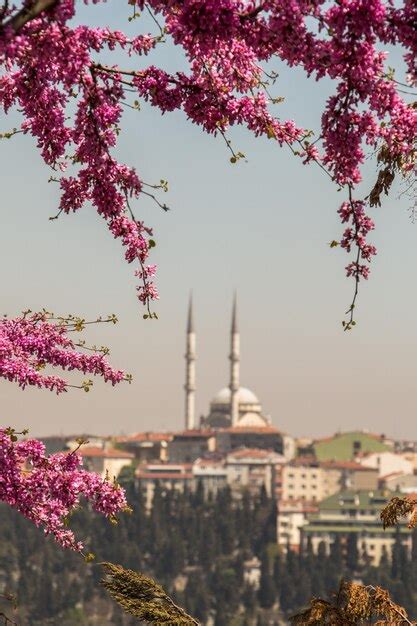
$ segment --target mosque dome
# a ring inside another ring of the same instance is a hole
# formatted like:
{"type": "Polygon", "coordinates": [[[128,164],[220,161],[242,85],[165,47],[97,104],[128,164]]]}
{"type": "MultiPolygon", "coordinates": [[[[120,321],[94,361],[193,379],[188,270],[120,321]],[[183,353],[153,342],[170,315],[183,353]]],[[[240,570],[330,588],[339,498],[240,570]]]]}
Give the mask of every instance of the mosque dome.
{"type": "MultiPolygon", "coordinates": [[[[240,387],[237,394],[238,400],[239,405],[244,404],[255,405],[259,405],[259,401],[256,395],[249,389],[244,387],[240,387]]],[[[230,404],[231,396],[230,387],[223,387],[214,397],[211,402],[211,405],[225,405],[229,406],[230,404]]]]}
{"type": "MultiPolygon", "coordinates": [[[[250,389],[244,387],[240,387],[237,393],[238,407],[238,418],[237,425],[248,427],[257,427],[264,426],[268,421],[262,414],[262,408],[259,399],[250,389]]],[[[229,387],[224,387],[215,395],[210,404],[210,408],[209,415],[204,419],[204,423],[210,427],[219,428],[227,427],[231,425],[230,405],[231,401],[231,392],[229,387]]]]}
{"type": "Polygon", "coordinates": [[[242,415],[239,419],[237,426],[242,427],[250,427],[248,428],[256,427],[254,428],[264,427],[269,424],[269,420],[257,412],[248,411],[242,415]]]}

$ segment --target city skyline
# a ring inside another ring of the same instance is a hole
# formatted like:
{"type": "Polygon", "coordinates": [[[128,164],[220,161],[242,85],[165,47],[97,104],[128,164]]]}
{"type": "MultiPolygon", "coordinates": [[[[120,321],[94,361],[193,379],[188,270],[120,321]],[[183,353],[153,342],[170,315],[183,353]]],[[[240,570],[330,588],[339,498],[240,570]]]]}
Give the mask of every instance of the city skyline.
{"type": "MultiPolygon", "coordinates": [[[[196,390],[196,403],[195,426],[199,427],[200,417],[209,413],[210,402],[218,389],[228,386],[230,351],[229,343],[230,339],[230,314],[233,289],[229,295],[229,302],[225,304],[222,328],[218,329],[218,335],[223,336],[223,350],[213,350],[204,340],[204,327],[201,332],[202,338],[202,347],[197,342],[197,353],[198,367],[195,384],[196,390]],[[205,352],[216,360],[217,366],[216,379],[207,376],[205,352]],[[216,380],[218,385],[213,381],[213,387],[209,388],[207,379],[216,380]],[[221,371],[223,376],[218,375],[221,371]]],[[[350,431],[357,430],[383,432],[390,437],[408,438],[406,433],[397,430],[397,435],[393,430],[369,427],[366,422],[362,423],[356,420],[344,424],[331,425],[329,429],[320,431],[309,428],[308,423],[302,421],[301,427],[295,430],[287,427],[279,421],[279,413],[269,409],[267,404],[266,414],[271,416],[273,425],[283,431],[295,436],[310,436],[315,438],[341,431],[350,431]]],[[[107,435],[151,430],[174,431],[181,431],[184,427],[184,408],[167,421],[163,418],[155,423],[149,420],[138,419],[131,428],[94,427],[84,428],[85,432],[107,435]]],[[[259,355],[253,354],[256,343],[249,329],[245,328],[243,346],[244,359],[243,368],[243,385],[252,388],[263,404],[263,395],[259,391],[256,383],[252,384],[246,371],[255,373],[250,364],[259,360],[259,355]],[[252,354],[248,354],[245,348],[248,339],[252,354]]],[[[86,399],[92,398],[94,393],[108,396],[112,393],[117,394],[118,389],[107,389],[102,383],[98,383],[90,395],[85,396],[81,391],[78,399],[81,410],[86,399]]],[[[60,427],[56,428],[52,425],[45,431],[37,431],[31,428],[32,434],[48,435],[61,433],[66,435],[75,432],[83,432],[82,428],[60,427]]],[[[185,339],[189,328],[190,311],[188,302],[188,318],[184,315],[181,341],[182,345],[182,354],[178,354],[178,369],[183,377],[183,351],[185,339]]],[[[176,391],[176,404],[184,404],[184,378],[176,391]]],[[[24,399],[29,392],[32,397],[46,395],[34,389],[27,389],[24,394],[19,390],[15,389],[16,394],[24,399]]],[[[198,330],[198,313],[193,306],[192,324],[194,333],[198,330]]],[[[110,339],[111,334],[121,329],[121,325],[111,332],[106,331],[110,339]]],[[[101,328],[92,333],[99,337],[101,328]]],[[[53,397],[58,405],[62,399],[53,397]]],[[[263,388],[268,397],[268,391],[264,384],[263,388]]],[[[23,420],[21,425],[27,425],[28,421],[23,420]]],[[[83,424],[89,422],[83,419],[83,424]]],[[[78,400],[74,396],[71,400],[78,400]]],[[[283,423],[287,421],[284,416],[283,423]]],[[[243,317],[248,318],[244,313],[243,317]]]]}

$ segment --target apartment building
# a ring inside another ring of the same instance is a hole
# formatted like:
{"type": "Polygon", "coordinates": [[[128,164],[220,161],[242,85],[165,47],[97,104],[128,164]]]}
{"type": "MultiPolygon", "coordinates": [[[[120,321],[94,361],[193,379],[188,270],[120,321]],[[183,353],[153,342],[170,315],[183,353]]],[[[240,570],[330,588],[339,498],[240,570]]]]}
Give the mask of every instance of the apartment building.
{"type": "Polygon", "coordinates": [[[286,501],[293,500],[299,500],[313,502],[319,502],[343,489],[378,489],[378,469],[371,467],[367,467],[353,461],[319,461],[312,457],[300,457],[282,468],[282,499],[286,501]]]}
{"type": "Polygon", "coordinates": [[[263,486],[269,496],[273,495],[275,488],[275,466],[285,464],[285,458],[281,455],[271,450],[267,450],[246,448],[242,448],[229,453],[226,457],[227,481],[235,495],[246,490],[253,494],[259,493],[263,486]]]}
{"type": "Polygon", "coordinates": [[[147,508],[151,505],[156,486],[158,484],[163,491],[176,490],[183,492],[186,487],[192,488],[193,484],[192,464],[153,463],[153,464],[138,466],[135,473],[135,477],[138,485],[143,491],[147,508]]]}
{"type": "Polygon", "coordinates": [[[347,546],[349,536],[354,536],[360,553],[366,552],[373,565],[377,566],[385,550],[390,555],[398,532],[404,546],[410,553],[412,542],[412,534],[404,523],[395,528],[389,528],[383,529],[379,514],[391,496],[395,494],[382,491],[371,492],[365,491],[356,492],[347,491],[333,495],[319,503],[317,512],[307,515],[308,523],[301,526],[301,542],[304,547],[310,538],[313,551],[317,553],[320,544],[323,543],[328,553],[333,542],[339,537],[342,546],[347,546]]]}
{"type": "Polygon", "coordinates": [[[299,553],[301,542],[301,528],[308,523],[308,515],[318,512],[318,505],[314,503],[310,503],[303,500],[279,500],[277,503],[277,543],[283,552],[289,549],[299,553]]]}

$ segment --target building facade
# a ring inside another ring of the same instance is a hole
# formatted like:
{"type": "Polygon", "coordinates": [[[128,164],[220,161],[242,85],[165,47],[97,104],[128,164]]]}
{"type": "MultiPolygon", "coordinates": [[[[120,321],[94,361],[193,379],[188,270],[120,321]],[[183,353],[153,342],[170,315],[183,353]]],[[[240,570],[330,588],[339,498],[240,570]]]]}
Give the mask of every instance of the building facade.
{"type": "Polygon", "coordinates": [[[107,446],[103,447],[93,446],[81,446],[78,453],[81,455],[85,469],[96,472],[104,478],[108,477],[111,480],[118,477],[123,468],[131,465],[134,458],[133,454],[126,451],[113,448],[107,446]]]}
{"type": "Polygon", "coordinates": [[[296,552],[300,552],[301,538],[301,530],[308,522],[308,515],[318,512],[318,505],[314,503],[310,503],[303,500],[277,500],[277,543],[283,553],[289,549],[296,552]]]}
{"type": "Polygon", "coordinates": [[[283,457],[273,451],[258,449],[241,448],[227,454],[226,459],[227,481],[235,496],[246,490],[253,495],[257,494],[264,488],[268,496],[273,496],[275,485],[275,467],[286,461],[283,457]]]}
{"type": "Polygon", "coordinates": [[[317,553],[320,544],[323,543],[328,553],[332,544],[338,537],[342,546],[347,546],[349,538],[353,536],[360,553],[366,552],[372,564],[377,567],[385,551],[390,556],[398,533],[405,548],[410,554],[412,543],[412,533],[403,523],[395,528],[383,528],[380,518],[381,509],[385,506],[389,498],[386,492],[379,491],[373,492],[364,491],[358,492],[348,491],[338,493],[326,499],[318,505],[318,512],[308,515],[308,523],[301,528],[301,541],[304,548],[310,540],[313,551],[317,553]]]}
{"type": "Polygon", "coordinates": [[[321,462],[311,457],[298,457],[282,469],[282,499],[287,500],[300,500],[314,502],[318,502],[342,490],[351,489],[366,489],[370,490],[378,488],[378,470],[370,467],[366,467],[353,461],[325,461],[321,462]]]}
{"type": "Polygon", "coordinates": [[[172,440],[169,442],[168,449],[169,462],[173,463],[192,463],[197,459],[216,451],[216,439],[214,430],[204,429],[196,429],[194,430],[187,430],[174,434],[172,440]]]}
{"type": "Polygon", "coordinates": [[[377,452],[364,455],[359,455],[356,460],[365,467],[377,469],[381,478],[395,472],[400,472],[404,474],[413,474],[414,470],[413,462],[408,460],[401,455],[390,451],[385,451],[381,452],[377,452]]]}
{"type": "Polygon", "coordinates": [[[136,485],[141,489],[144,495],[147,508],[150,508],[156,488],[158,485],[162,491],[167,491],[176,490],[182,492],[187,488],[192,489],[193,485],[192,464],[177,463],[155,464],[157,463],[138,466],[135,472],[136,485]]]}

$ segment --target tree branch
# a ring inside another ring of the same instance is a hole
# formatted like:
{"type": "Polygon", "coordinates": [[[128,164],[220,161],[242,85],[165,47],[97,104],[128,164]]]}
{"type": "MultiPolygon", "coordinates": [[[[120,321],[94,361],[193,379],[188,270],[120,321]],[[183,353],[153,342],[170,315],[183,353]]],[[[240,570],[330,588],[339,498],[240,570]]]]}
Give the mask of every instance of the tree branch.
{"type": "Polygon", "coordinates": [[[0,32],[10,28],[16,33],[17,33],[30,21],[34,19],[44,12],[50,9],[57,4],[60,0],[36,0],[30,5],[24,7],[13,16],[1,27],[0,32]]]}

